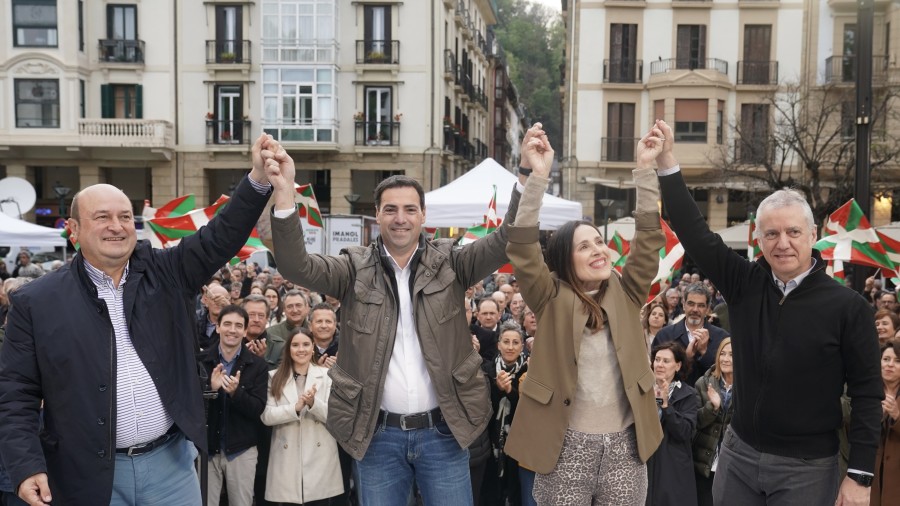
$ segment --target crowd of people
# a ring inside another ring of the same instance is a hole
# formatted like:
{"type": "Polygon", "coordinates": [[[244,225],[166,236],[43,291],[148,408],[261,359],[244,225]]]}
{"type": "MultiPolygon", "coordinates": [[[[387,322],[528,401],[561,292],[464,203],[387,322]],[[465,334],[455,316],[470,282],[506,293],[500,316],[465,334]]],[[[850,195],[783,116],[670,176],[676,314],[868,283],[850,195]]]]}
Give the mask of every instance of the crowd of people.
{"type": "Polygon", "coordinates": [[[813,253],[802,199],[778,192],[760,206],[759,227],[764,259],[754,264],[725,249],[697,218],[672,155],[672,129],[658,121],[638,144],[634,242],[622,273],[613,272],[604,236],[590,221],[568,222],[547,238],[539,232],[538,217],[554,152],[538,123],[522,142],[523,162],[507,215],[498,231],[468,247],[423,238],[423,188],[412,179],[394,175],[375,189],[380,239],[337,256],[307,255],[293,200],[293,162],[275,140],[262,136],[253,147],[253,170],[206,232],[187,237],[174,249],[156,253],[135,242],[130,204],[121,192],[104,184],[81,191],[72,206],[80,253],[58,272],[45,274],[24,249],[0,290],[3,327],[0,331],[0,504],[199,504],[205,495],[207,505],[591,505],[832,504],[897,504],[900,499],[900,311],[896,295],[872,277],[862,297],[824,278],[821,258],[813,253]],[[659,198],[672,210],[673,226],[697,266],[645,304],[664,238],[659,223],[659,198]],[[235,253],[271,197],[271,238],[278,269],[243,263],[221,267],[235,253]],[[875,372],[875,348],[880,348],[880,381],[875,372]],[[515,274],[495,272],[508,260],[515,274]],[[850,448],[837,461],[839,439],[850,448]],[[796,389],[811,394],[802,399],[790,396],[796,389]]]}

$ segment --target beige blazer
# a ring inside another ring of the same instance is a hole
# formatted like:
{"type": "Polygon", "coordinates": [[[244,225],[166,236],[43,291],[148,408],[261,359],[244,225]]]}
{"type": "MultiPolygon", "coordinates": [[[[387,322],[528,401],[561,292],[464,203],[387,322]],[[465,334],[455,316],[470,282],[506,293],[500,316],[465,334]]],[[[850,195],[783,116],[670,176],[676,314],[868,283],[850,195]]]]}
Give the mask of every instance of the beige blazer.
{"type": "MultiPolygon", "coordinates": [[[[303,503],[332,497],[343,493],[342,476],[338,458],[337,444],[325,427],[331,384],[327,369],[310,363],[305,389],[310,389],[314,383],[318,388],[312,408],[304,407],[298,415],[294,407],[300,396],[293,378],[289,378],[280,399],[275,400],[270,392],[267,396],[267,404],[261,418],[264,424],[273,427],[266,485],[265,499],[272,502],[303,503]]],[[[269,371],[269,393],[275,371],[269,371]]]]}
{"type": "MultiPolygon", "coordinates": [[[[560,454],[576,390],[580,342],[587,318],[581,303],[569,285],[550,273],[544,261],[538,241],[538,227],[510,226],[507,254],[514,268],[524,300],[535,313],[538,323],[528,374],[520,388],[520,400],[505,448],[507,453],[526,468],[545,474],[553,471],[560,454]]],[[[634,415],[639,457],[646,462],[660,444],[662,433],[653,390],[655,379],[648,360],[649,353],[638,313],[648,294],[650,284],[658,269],[658,252],[665,242],[657,212],[637,212],[636,217],[636,233],[628,260],[621,276],[614,274],[610,277],[601,305],[608,315],[610,329],[622,374],[625,392],[634,415]]]]}

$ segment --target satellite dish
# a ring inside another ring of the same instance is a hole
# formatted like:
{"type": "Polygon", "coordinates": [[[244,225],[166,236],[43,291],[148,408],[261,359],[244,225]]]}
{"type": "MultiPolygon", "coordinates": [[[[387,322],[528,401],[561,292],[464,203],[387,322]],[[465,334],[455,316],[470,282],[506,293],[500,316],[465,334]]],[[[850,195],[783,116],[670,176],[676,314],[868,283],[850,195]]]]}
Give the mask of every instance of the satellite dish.
{"type": "Polygon", "coordinates": [[[0,180],[0,211],[7,215],[18,219],[33,208],[36,202],[36,193],[32,184],[23,178],[15,177],[8,177],[0,180]]]}

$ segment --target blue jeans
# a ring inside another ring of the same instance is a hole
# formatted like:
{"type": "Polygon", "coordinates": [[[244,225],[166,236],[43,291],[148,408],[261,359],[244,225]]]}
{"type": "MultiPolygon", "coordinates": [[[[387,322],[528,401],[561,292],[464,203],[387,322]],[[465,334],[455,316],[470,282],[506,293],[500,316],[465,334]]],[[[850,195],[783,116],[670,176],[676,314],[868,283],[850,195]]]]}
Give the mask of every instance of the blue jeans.
{"type": "Polygon", "coordinates": [[[720,451],[718,465],[713,482],[712,493],[714,504],[723,504],[747,506],[788,506],[800,504],[829,505],[835,503],[841,479],[839,472],[838,455],[816,459],[808,459],[784,457],[758,451],[740,439],[730,426],[726,431],[720,451]]]}
{"type": "Polygon", "coordinates": [[[535,472],[519,466],[519,477],[521,492],[521,496],[522,506],[537,506],[537,503],[534,498],[533,494],[533,490],[535,478],[535,472]]]}
{"type": "Polygon", "coordinates": [[[381,425],[377,427],[372,441],[363,459],[356,462],[359,488],[358,495],[361,506],[406,506],[415,482],[426,506],[438,505],[473,506],[473,500],[470,479],[468,449],[460,447],[446,423],[442,422],[431,428],[408,430],[381,425]]]}
{"type": "Polygon", "coordinates": [[[196,506],[201,504],[201,498],[199,480],[194,464],[197,454],[194,445],[186,440],[184,434],[180,434],[160,447],[145,454],[133,457],[117,453],[116,458],[111,506],[196,506]]]}

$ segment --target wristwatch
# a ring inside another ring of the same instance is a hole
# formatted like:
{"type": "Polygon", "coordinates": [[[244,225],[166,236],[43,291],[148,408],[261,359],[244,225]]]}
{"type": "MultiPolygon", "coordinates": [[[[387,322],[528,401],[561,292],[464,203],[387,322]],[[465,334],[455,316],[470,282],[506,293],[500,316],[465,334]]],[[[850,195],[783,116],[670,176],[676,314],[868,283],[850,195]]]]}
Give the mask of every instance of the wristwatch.
{"type": "Polygon", "coordinates": [[[518,173],[527,177],[528,176],[532,173],[533,169],[529,168],[525,168],[520,166],[518,168],[518,173]]]}
{"type": "Polygon", "coordinates": [[[871,487],[873,480],[873,476],[871,475],[854,472],[847,472],[848,477],[860,485],[864,487],[871,487]]]}

